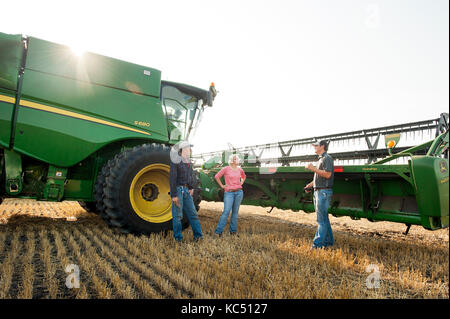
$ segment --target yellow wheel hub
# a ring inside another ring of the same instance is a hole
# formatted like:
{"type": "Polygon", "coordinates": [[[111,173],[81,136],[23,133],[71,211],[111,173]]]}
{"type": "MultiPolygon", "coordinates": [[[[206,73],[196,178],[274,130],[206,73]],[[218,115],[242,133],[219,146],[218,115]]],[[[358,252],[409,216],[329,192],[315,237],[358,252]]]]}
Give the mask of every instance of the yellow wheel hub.
{"type": "Polygon", "coordinates": [[[131,204],[136,214],[143,219],[149,222],[156,223],[162,223],[172,219],[171,206],[171,198],[169,194],[170,190],[169,176],[170,172],[170,166],[163,164],[151,164],[140,170],[133,179],[130,188],[129,196],[131,204]]]}

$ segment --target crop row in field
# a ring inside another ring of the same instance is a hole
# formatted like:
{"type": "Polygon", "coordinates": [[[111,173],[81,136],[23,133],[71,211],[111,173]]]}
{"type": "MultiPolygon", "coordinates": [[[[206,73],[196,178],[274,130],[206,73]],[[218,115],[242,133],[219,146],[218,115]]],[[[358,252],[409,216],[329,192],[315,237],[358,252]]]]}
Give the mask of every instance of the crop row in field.
{"type": "Polygon", "coordinates": [[[76,203],[35,204],[27,200],[24,205],[8,199],[0,208],[0,212],[8,211],[7,222],[0,225],[0,298],[271,298],[448,298],[448,280],[449,264],[448,241],[439,240],[439,236],[448,236],[448,229],[436,233],[420,231],[407,241],[400,236],[391,236],[395,231],[384,229],[387,235],[378,237],[369,232],[365,232],[347,221],[332,221],[335,232],[336,243],[334,249],[313,251],[309,248],[316,228],[309,215],[304,218],[304,224],[293,220],[294,212],[277,211],[272,215],[261,213],[257,208],[243,207],[239,218],[239,237],[225,236],[215,239],[213,232],[220,214],[221,205],[202,202],[199,214],[205,236],[203,242],[193,243],[191,230],[184,231],[185,243],[177,246],[170,233],[145,236],[123,235],[106,226],[98,216],[87,213],[76,203]],[[368,285],[375,274],[379,280],[379,288],[368,285]]]}

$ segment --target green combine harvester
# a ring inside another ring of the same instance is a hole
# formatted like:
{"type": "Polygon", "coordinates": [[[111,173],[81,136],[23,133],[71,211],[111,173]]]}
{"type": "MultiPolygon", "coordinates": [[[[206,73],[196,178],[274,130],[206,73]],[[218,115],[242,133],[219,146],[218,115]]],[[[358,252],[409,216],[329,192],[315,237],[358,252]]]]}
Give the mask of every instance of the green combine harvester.
{"type": "Polygon", "coordinates": [[[317,158],[313,151],[312,143],[321,140],[329,140],[329,154],[335,159],[333,196],[328,212],[335,216],[348,216],[354,219],[366,218],[371,221],[388,221],[407,224],[406,235],[412,225],[420,225],[429,230],[434,230],[449,227],[449,174],[448,155],[449,139],[448,114],[444,113],[437,119],[310,138],[236,148],[226,150],[195,155],[197,166],[201,165],[200,176],[202,190],[201,195],[203,200],[212,201],[223,201],[223,191],[214,180],[214,176],[223,166],[230,154],[238,154],[243,161],[242,166],[248,178],[243,185],[244,197],[242,204],[309,212],[314,212],[312,193],[305,193],[304,188],[313,178],[313,173],[305,168],[305,162],[315,162],[317,158]],[[400,135],[415,139],[429,136],[429,140],[414,146],[398,147],[400,135]],[[385,148],[377,148],[381,135],[385,140],[385,148]],[[293,155],[293,151],[299,153],[303,148],[303,154],[293,155]],[[357,144],[363,149],[351,149],[357,144]],[[262,158],[265,152],[269,157],[262,158]],[[337,151],[344,147],[345,151],[337,151]]]}
{"type": "MultiPolygon", "coordinates": [[[[161,80],[161,72],[155,69],[92,53],[76,56],[69,47],[35,38],[0,33],[0,198],[28,198],[50,201],[76,200],[87,210],[100,214],[109,225],[125,233],[149,233],[171,230],[172,222],[169,174],[171,146],[188,138],[198,125],[203,111],[212,105],[217,92],[212,84],[208,91],[184,84],[161,80]]],[[[431,230],[449,227],[448,114],[442,114],[439,119],[374,129],[232,149],[244,159],[243,167],[248,177],[244,186],[244,204],[314,212],[312,194],[304,193],[303,188],[314,176],[300,163],[315,161],[310,144],[318,139],[329,139],[330,153],[335,158],[335,184],[330,213],[336,216],[349,216],[355,219],[366,218],[372,221],[382,220],[422,226],[431,230]],[[420,133],[435,130],[433,138],[416,146],[398,147],[399,134],[420,133]],[[363,139],[369,149],[334,152],[339,144],[363,139]],[[293,155],[292,150],[307,146],[307,154],[293,155]],[[383,134],[387,148],[377,149],[378,141],[383,134]],[[366,160],[365,164],[347,164],[356,160],[366,160]],[[279,154],[263,158],[263,152],[279,154]],[[405,162],[392,164],[400,159],[405,162]]],[[[208,159],[199,171],[200,184],[193,194],[197,207],[201,200],[220,201],[224,194],[213,179],[230,151],[222,151],[194,156],[196,160],[208,159]]]]}
{"type": "MultiPolygon", "coordinates": [[[[69,47],[32,37],[0,33],[0,204],[3,197],[24,198],[50,201],[77,200],[88,211],[99,213],[110,226],[117,227],[121,232],[148,233],[172,229],[171,199],[169,189],[170,148],[181,140],[186,140],[198,124],[205,107],[212,106],[216,91],[213,85],[207,91],[188,85],[161,80],[161,72],[155,69],[92,53],[86,53],[81,56],[76,55],[69,47]]],[[[200,201],[197,190],[196,205],[200,201]]]]}

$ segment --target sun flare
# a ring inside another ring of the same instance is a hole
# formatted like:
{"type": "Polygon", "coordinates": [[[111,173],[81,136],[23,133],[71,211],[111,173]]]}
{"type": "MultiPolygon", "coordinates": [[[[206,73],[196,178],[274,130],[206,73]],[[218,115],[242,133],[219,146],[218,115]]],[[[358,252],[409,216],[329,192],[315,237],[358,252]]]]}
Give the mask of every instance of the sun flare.
{"type": "Polygon", "coordinates": [[[72,51],[77,57],[81,57],[85,54],[86,50],[84,47],[78,44],[71,44],[70,47],[72,51]]]}

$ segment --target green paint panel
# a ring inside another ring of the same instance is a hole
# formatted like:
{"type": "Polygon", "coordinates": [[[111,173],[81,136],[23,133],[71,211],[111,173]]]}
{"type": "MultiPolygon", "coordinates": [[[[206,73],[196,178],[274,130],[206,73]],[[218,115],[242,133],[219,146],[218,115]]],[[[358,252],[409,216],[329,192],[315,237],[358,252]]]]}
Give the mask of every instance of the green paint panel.
{"type": "Polygon", "coordinates": [[[64,195],[65,199],[70,200],[93,200],[93,180],[84,180],[68,179],[65,186],[64,195]]]}
{"type": "MultiPolygon", "coordinates": [[[[48,112],[33,109],[20,106],[16,131],[15,144],[14,149],[24,154],[56,166],[65,167],[72,166],[81,161],[97,150],[115,140],[142,139],[143,144],[150,138],[145,135],[118,128],[48,112]]],[[[152,135],[153,140],[163,137],[152,135]]]]}
{"type": "Polygon", "coordinates": [[[27,70],[24,78],[22,90],[22,99],[29,100],[51,106],[59,107],[65,110],[95,117],[104,120],[109,121],[152,133],[167,135],[166,122],[159,98],[135,94],[125,91],[94,85],[56,76],[49,75],[27,70]],[[146,122],[151,126],[140,126],[135,124],[135,121],[146,122]]]}
{"type": "Polygon", "coordinates": [[[9,147],[11,128],[11,120],[14,107],[14,105],[10,103],[0,102],[0,146],[7,148],[9,147]]]}
{"type": "Polygon", "coordinates": [[[16,90],[18,77],[19,72],[21,63],[23,49],[22,36],[20,35],[13,35],[5,34],[0,32],[0,88],[8,89],[12,90],[16,90]]]}
{"type": "Polygon", "coordinates": [[[53,107],[57,110],[38,110],[21,106],[18,112],[14,144],[14,149],[22,153],[54,165],[64,167],[72,166],[107,144],[115,141],[129,139],[140,139],[144,142],[149,141],[168,142],[167,125],[159,98],[160,92],[160,72],[154,69],[87,52],[81,57],[77,57],[69,47],[30,37],[28,44],[27,61],[21,95],[21,103],[31,102],[38,103],[40,108],[53,107]],[[109,122],[112,126],[96,122],[97,120],[109,122]],[[80,119],[76,116],[88,116],[93,119],[80,119]],[[56,114],[63,111],[73,112],[74,114],[56,114]],[[145,135],[132,129],[150,133],[145,135]],[[125,128],[113,127],[117,124],[125,128]]]}
{"type": "Polygon", "coordinates": [[[4,150],[5,174],[5,189],[7,194],[14,196],[19,194],[22,190],[23,185],[22,174],[22,162],[20,154],[10,150],[4,150]]]}
{"type": "Polygon", "coordinates": [[[22,92],[22,101],[31,101],[48,106],[55,107],[59,110],[73,112],[77,114],[88,116],[141,131],[148,132],[152,135],[147,135],[81,119],[77,119],[64,115],[57,115],[41,110],[34,110],[21,106],[18,114],[15,143],[15,149],[58,166],[70,166],[83,159],[107,143],[127,138],[134,138],[154,141],[167,142],[167,124],[161,106],[160,100],[156,98],[90,84],[27,70],[24,78],[22,92]],[[59,152],[43,152],[42,149],[53,149],[64,145],[66,159],[61,158],[59,152]],[[149,123],[149,126],[136,125],[135,121],[149,123]],[[31,140],[25,136],[34,136],[31,140]],[[36,144],[48,144],[46,147],[36,144]],[[73,144],[65,144],[70,140],[73,144]],[[41,136],[45,141],[35,136],[41,136]],[[80,141],[79,145],[75,144],[80,141]]]}
{"type": "Polygon", "coordinates": [[[449,177],[448,160],[440,158],[425,156],[421,157],[415,157],[413,160],[413,170],[418,189],[417,198],[418,205],[422,214],[424,226],[430,229],[448,227],[449,205],[449,177]]]}
{"type": "Polygon", "coordinates": [[[70,47],[39,39],[33,37],[29,37],[26,69],[47,73],[76,80],[123,90],[149,95],[156,97],[160,97],[160,88],[161,72],[155,69],[92,53],[86,52],[81,56],[77,56],[70,47]]]}
{"type": "Polygon", "coordinates": [[[64,187],[67,174],[67,168],[63,168],[57,167],[50,165],[48,170],[48,174],[46,180],[46,184],[44,190],[42,194],[42,199],[52,201],[59,201],[63,198],[64,192],[64,187]]]}

